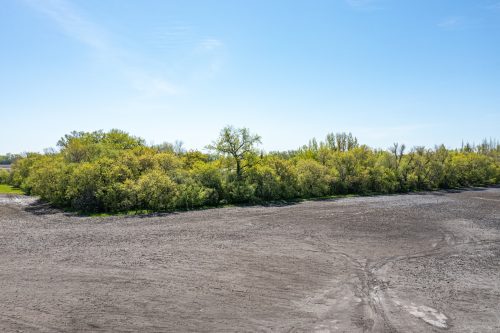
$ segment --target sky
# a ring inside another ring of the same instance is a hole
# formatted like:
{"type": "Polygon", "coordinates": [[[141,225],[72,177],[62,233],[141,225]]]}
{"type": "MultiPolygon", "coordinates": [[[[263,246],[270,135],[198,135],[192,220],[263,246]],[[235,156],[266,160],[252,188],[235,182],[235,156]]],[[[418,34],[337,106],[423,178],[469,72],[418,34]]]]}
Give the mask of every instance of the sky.
{"type": "Polygon", "coordinates": [[[122,129],[153,144],[182,140],[186,149],[202,149],[217,137],[220,129],[227,125],[248,128],[262,137],[262,150],[294,150],[314,137],[322,140],[329,132],[351,132],[363,143],[375,148],[386,148],[397,142],[412,146],[443,144],[451,148],[460,146],[462,141],[479,142],[484,138],[500,138],[500,0],[494,0],[254,0],[250,1],[218,0],[3,0],[0,4],[0,154],[42,150],[54,146],[60,137],[74,130],[83,131],[122,129]]]}

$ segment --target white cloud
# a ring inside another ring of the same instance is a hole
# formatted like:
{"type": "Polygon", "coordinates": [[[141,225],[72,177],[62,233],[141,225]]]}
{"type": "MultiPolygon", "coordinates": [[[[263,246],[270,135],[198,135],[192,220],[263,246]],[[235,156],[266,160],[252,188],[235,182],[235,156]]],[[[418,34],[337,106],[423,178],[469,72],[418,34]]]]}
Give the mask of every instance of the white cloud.
{"type": "Polygon", "coordinates": [[[464,26],[464,20],[462,17],[456,16],[454,17],[449,17],[444,19],[440,22],[438,23],[438,27],[439,27],[445,30],[455,30],[464,26]]]}
{"type": "Polygon", "coordinates": [[[180,91],[174,85],[164,78],[151,74],[146,70],[133,65],[128,61],[129,53],[115,46],[108,35],[105,30],[96,23],[86,18],[73,6],[65,0],[25,0],[28,5],[42,13],[48,17],[58,25],[63,32],[71,38],[78,41],[96,53],[100,58],[105,60],[116,69],[128,80],[130,85],[142,92],[152,96],[165,95],[174,95],[180,91]]]}

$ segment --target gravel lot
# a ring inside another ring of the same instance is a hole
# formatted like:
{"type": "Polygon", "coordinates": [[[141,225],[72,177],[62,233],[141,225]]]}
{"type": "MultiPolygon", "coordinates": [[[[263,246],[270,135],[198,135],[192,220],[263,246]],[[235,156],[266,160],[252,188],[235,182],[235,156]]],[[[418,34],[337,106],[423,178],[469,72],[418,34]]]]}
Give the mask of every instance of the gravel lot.
{"type": "Polygon", "coordinates": [[[28,197],[0,196],[0,332],[95,332],[106,331],[129,332],[394,332],[500,332],[500,187],[451,193],[447,192],[354,198],[305,202],[294,205],[213,209],[153,216],[92,218],[75,216],[44,207],[28,197]]]}

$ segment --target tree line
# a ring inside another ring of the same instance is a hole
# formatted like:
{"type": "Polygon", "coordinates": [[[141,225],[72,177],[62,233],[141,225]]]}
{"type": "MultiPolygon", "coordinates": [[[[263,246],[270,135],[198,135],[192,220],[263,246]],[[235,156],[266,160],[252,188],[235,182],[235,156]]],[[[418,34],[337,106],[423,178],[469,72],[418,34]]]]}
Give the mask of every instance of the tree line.
{"type": "Polygon", "coordinates": [[[22,155],[20,154],[14,154],[8,153],[5,155],[0,155],[0,165],[8,165],[12,164],[15,160],[22,157],[22,155]]]}
{"type": "Polygon", "coordinates": [[[29,195],[35,195],[55,206],[83,212],[119,212],[135,210],[162,211],[228,204],[259,203],[271,201],[321,197],[344,194],[379,194],[500,184],[500,145],[495,141],[485,141],[478,146],[467,144],[458,149],[448,149],[441,145],[434,148],[416,147],[408,149],[403,145],[395,144],[388,150],[373,149],[361,143],[350,133],[328,134],[324,141],[310,140],[308,144],[292,151],[263,153],[257,149],[262,139],[247,129],[228,126],[221,130],[219,137],[207,147],[207,153],[195,150],[186,151],[180,142],[173,144],[147,145],[144,140],[119,130],[87,132],[73,132],[65,136],[57,143],[59,150],[47,151],[43,154],[30,153],[13,161],[11,172],[0,171],[0,181],[20,188],[29,195]]]}

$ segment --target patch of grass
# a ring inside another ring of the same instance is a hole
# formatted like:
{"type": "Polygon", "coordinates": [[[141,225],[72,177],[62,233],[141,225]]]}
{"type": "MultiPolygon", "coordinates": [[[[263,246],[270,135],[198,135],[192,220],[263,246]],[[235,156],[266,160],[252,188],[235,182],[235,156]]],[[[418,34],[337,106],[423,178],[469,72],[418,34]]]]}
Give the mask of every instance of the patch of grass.
{"type": "Polygon", "coordinates": [[[24,194],[22,190],[11,186],[6,184],[0,184],[0,194],[20,194],[20,195],[24,194]]]}
{"type": "Polygon", "coordinates": [[[153,212],[155,211],[145,210],[128,210],[130,211],[118,212],[108,212],[92,213],[78,212],[80,215],[92,217],[102,217],[123,216],[144,215],[155,213],[153,212]]]}

